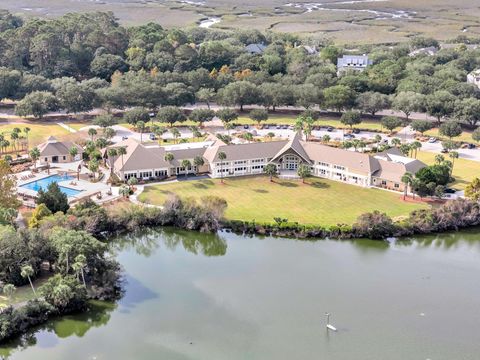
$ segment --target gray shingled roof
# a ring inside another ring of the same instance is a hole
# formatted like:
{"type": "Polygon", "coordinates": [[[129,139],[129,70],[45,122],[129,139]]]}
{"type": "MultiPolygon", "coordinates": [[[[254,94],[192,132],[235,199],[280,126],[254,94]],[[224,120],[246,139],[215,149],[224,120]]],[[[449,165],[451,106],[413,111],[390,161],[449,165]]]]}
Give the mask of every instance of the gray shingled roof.
{"type": "Polygon", "coordinates": [[[378,160],[366,154],[358,152],[349,151],[344,149],[336,148],[312,142],[301,142],[301,143],[310,159],[320,162],[329,163],[346,167],[350,170],[362,174],[369,174],[379,169],[378,160]]]}
{"type": "Polygon", "coordinates": [[[209,148],[205,152],[204,157],[210,162],[218,162],[218,152],[224,152],[227,157],[225,161],[230,161],[251,159],[260,158],[273,158],[288,141],[272,141],[270,142],[257,142],[244,144],[217,146],[209,148]]]}
{"type": "Polygon", "coordinates": [[[289,150],[292,150],[307,163],[311,163],[311,160],[305,150],[301,143],[301,133],[297,132],[284,146],[273,158],[272,161],[274,161],[278,159],[289,150]]]}
{"type": "Polygon", "coordinates": [[[64,156],[69,155],[69,152],[72,147],[76,147],[78,150],[78,154],[82,154],[84,152],[82,147],[70,141],[66,141],[52,142],[57,140],[53,137],[49,137],[48,141],[39,145],[38,147],[41,156],[64,156]]]}

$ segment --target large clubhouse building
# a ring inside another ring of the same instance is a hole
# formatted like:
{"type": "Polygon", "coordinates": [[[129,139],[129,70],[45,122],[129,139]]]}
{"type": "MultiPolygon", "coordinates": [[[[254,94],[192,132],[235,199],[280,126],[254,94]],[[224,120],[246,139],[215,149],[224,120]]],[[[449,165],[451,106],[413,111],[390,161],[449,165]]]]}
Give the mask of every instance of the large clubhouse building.
{"type": "Polygon", "coordinates": [[[365,187],[377,187],[400,191],[405,187],[400,180],[407,171],[413,174],[427,165],[418,160],[403,156],[396,148],[373,156],[366,154],[328,146],[319,143],[303,141],[298,133],[289,140],[227,145],[212,135],[203,143],[189,144],[190,148],[167,148],[159,146],[146,146],[133,139],[129,139],[111,146],[111,148],[125,147],[126,151],[125,155],[108,159],[108,151],[104,152],[108,164],[120,179],[127,180],[131,177],[144,180],[161,179],[170,176],[198,173],[208,173],[214,178],[227,177],[261,174],[268,163],[276,164],[280,176],[286,178],[295,178],[299,164],[305,164],[311,167],[313,176],[335,180],[365,187]],[[204,164],[197,169],[194,165],[194,158],[202,158],[204,164]],[[191,168],[185,169],[182,165],[183,160],[190,160],[191,168]],[[170,153],[171,162],[166,160],[166,153],[170,153]],[[224,161],[219,160],[222,152],[225,156],[224,161]]]}

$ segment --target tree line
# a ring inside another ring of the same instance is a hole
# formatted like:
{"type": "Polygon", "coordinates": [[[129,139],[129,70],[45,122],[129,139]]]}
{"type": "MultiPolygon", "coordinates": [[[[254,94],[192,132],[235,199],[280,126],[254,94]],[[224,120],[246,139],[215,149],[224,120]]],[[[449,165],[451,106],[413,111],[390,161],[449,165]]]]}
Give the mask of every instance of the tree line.
{"type": "Polygon", "coordinates": [[[17,114],[39,117],[52,110],[63,109],[70,113],[79,113],[99,106],[107,110],[136,106],[154,110],[164,106],[182,106],[194,102],[217,103],[224,106],[260,105],[273,110],[280,106],[299,106],[308,109],[315,106],[340,112],[352,109],[373,115],[382,109],[392,108],[402,112],[407,119],[414,111],[424,111],[439,120],[450,118],[475,126],[479,122],[480,92],[474,85],[466,83],[466,74],[480,66],[480,50],[470,50],[463,46],[441,50],[434,56],[409,56],[410,50],[424,46],[439,46],[435,40],[416,38],[409,43],[392,46],[362,46],[353,53],[368,53],[374,64],[363,72],[348,72],[341,76],[337,76],[336,63],[337,57],[353,51],[330,44],[320,44],[320,55],[309,55],[302,45],[310,41],[295,35],[251,30],[228,31],[196,28],[164,29],[161,25],[152,23],[128,28],[120,26],[111,13],[68,14],[52,21],[35,19],[24,21],[4,11],[0,16],[0,98],[23,99],[17,106],[17,114]],[[244,50],[249,43],[262,43],[267,46],[262,54],[252,54],[244,50]]]}

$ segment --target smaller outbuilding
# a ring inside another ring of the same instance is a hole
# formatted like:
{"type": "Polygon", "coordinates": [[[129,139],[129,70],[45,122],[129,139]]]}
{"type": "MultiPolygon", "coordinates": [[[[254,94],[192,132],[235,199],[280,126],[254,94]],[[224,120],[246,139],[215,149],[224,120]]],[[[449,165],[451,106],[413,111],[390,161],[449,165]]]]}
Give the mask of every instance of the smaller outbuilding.
{"type": "Polygon", "coordinates": [[[55,163],[66,163],[78,161],[82,159],[84,151],[82,147],[70,141],[58,141],[54,136],[50,136],[45,143],[40,144],[38,148],[40,152],[40,156],[39,160],[40,164],[55,163]],[[72,147],[77,149],[75,157],[71,155],[71,151],[72,147]]]}

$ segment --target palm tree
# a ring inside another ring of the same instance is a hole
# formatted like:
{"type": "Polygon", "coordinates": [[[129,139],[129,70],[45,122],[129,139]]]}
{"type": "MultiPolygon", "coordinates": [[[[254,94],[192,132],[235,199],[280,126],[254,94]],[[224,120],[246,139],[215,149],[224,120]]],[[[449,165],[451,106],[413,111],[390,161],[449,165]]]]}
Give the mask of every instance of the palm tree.
{"type": "Polygon", "coordinates": [[[304,118],[304,127],[303,131],[305,135],[306,139],[306,141],[308,141],[311,135],[313,129],[313,125],[315,121],[312,117],[308,116],[309,117],[304,118]]]}
{"type": "Polygon", "coordinates": [[[456,151],[452,151],[450,152],[449,153],[449,157],[452,159],[451,174],[453,173],[453,168],[455,163],[455,159],[458,159],[459,157],[459,153],[456,151]]]}
{"type": "Polygon", "coordinates": [[[422,146],[421,142],[417,141],[415,141],[411,143],[411,147],[414,152],[414,157],[417,158],[417,155],[418,151],[422,146]]]}
{"type": "Polygon", "coordinates": [[[29,154],[31,158],[34,163],[34,167],[36,170],[36,163],[37,161],[40,157],[40,150],[36,147],[32,149],[29,154]]]}
{"type": "Polygon", "coordinates": [[[445,161],[445,159],[443,155],[439,154],[438,154],[436,155],[435,156],[435,162],[436,164],[440,164],[445,161]]]}
{"type": "Polygon", "coordinates": [[[328,144],[330,142],[331,138],[328,134],[324,135],[322,137],[322,142],[326,144],[328,144]]]}
{"type": "Polygon", "coordinates": [[[114,171],[114,165],[115,157],[118,156],[117,149],[113,148],[109,148],[107,151],[107,154],[110,161],[109,161],[111,172],[111,176],[113,175],[114,171]]]}
{"type": "Polygon", "coordinates": [[[75,157],[77,156],[78,152],[78,148],[76,146],[72,146],[69,150],[69,154],[71,157],[73,162],[74,160],[75,162],[75,157]]]}
{"type": "Polygon", "coordinates": [[[140,133],[140,141],[142,144],[143,140],[143,133],[145,130],[145,128],[146,126],[144,121],[138,121],[135,126],[136,126],[137,131],[141,132],[140,133]]]}
{"type": "Polygon", "coordinates": [[[128,154],[127,153],[127,151],[126,147],[122,147],[124,146],[117,148],[117,153],[120,157],[121,155],[122,167],[123,169],[124,163],[124,155],[128,154]]]}
{"type": "Polygon", "coordinates": [[[311,176],[311,167],[305,164],[302,164],[298,167],[297,172],[298,176],[302,179],[302,183],[305,183],[305,180],[306,178],[311,176]]]}
{"type": "Polygon", "coordinates": [[[374,138],[374,140],[376,144],[376,152],[378,152],[379,146],[379,144],[382,139],[381,135],[377,134],[376,134],[374,138]]]}
{"type": "Polygon", "coordinates": [[[189,176],[188,175],[188,169],[191,168],[191,164],[190,160],[186,159],[184,159],[183,161],[182,159],[181,165],[185,170],[185,177],[189,176]]]}
{"type": "Polygon", "coordinates": [[[396,147],[399,147],[401,144],[401,140],[398,138],[394,138],[391,140],[391,144],[396,147]]]}
{"type": "Polygon", "coordinates": [[[15,292],[16,291],[16,287],[12,284],[5,284],[3,287],[3,292],[8,299],[11,300],[11,298],[15,292]]]}
{"type": "Polygon", "coordinates": [[[198,171],[199,167],[203,166],[205,162],[202,156],[197,155],[193,160],[193,162],[196,168],[196,175],[198,175],[198,171]]]}
{"type": "Polygon", "coordinates": [[[408,186],[412,184],[413,180],[413,176],[410,172],[406,172],[402,177],[401,180],[403,184],[404,182],[404,191],[403,200],[405,200],[408,190],[408,186]]]}
{"type": "Polygon", "coordinates": [[[32,130],[28,127],[25,127],[23,130],[25,134],[27,147],[27,154],[29,150],[29,132],[32,130]]]}
{"type": "Polygon", "coordinates": [[[138,184],[138,179],[135,177],[130,177],[127,182],[127,183],[129,186],[129,191],[133,187],[138,184]]]}
{"type": "Polygon", "coordinates": [[[169,152],[170,153],[166,153],[164,159],[166,160],[164,161],[171,162],[174,160],[174,156],[173,154],[169,152]]]}
{"type": "Polygon", "coordinates": [[[12,141],[12,146],[13,144],[14,150],[17,154],[18,153],[16,144],[19,138],[18,132],[13,131],[10,136],[12,141]]]}
{"type": "Polygon", "coordinates": [[[25,265],[21,267],[21,276],[24,278],[28,278],[30,285],[35,296],[36,296],[36,292],[32,282],[31,279],[31,277],[34,273],[33,267],[29,265],[25,265]]]}
{"type": "Polygon", "coordinates": [[[268,132],[266,135],[267,139],[268,138],[271,142],[274,137],[276,135],[272,132],[268,132]]]}
{"type": "Polygon", "coordinates": [[[177,143],[177,139],[181,137],[181,134],[179,130],[175,127],[173,128],[171,128],[170,131],[174,139],[174,143],[176,144],[177,143]]]}
{"type": "Polygon", "coordinates": [[[162,139],[162,135],[167,131],[165,127],[159,126],[155,124],[153,125],[152,126],[152,132],[157,136],[159,145],[162,139]]]}
{"type": "Polygon", "coordinates": [[[270,182],[273,182],[273,175],[274,177],[277,173],[277,167],[275,164],[271,163],[270,163],[266,165],[263,170],[265,174],[269,176],[270,180],[270,182]]]}
{"type": "Polygon", "coordinates": [[[221,181],[222,185],[224,183],[223,178],[223,161],[226,160],[227,156],[226,153],[221,151],[221,152],[218,153],[218,157],[220,161],[221,175],[221,181]]]}
{"type": "Polygon", "coordinates": [[[99,168],[99,164],[97,160],[90,160],[89,165],[88,167],[91,172],[92,170],[93,176],[93,180],[95,180],[95,174],[98,170],[99,168]]]}
{"type": "Polygon", "coordinates": [[[89,128],[88,130],[88,134],[91,138],[92,143],[94,140],[94,136],[98,135],[97,134],[97,130],[94,128],[89,128]]]}
{"type": "Polygon", "coordinates": [[[87,263],[87,259],[86,258],[83,254],[80,254],[76,256],[74,264],[72,264],[72,268],[77,272],[77,278],[79,272],[81,275],[83,284],[86,289],[86,283],[84,273],[84,269],[87,263]]]}

